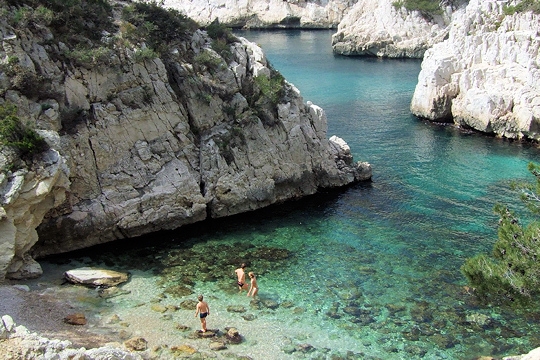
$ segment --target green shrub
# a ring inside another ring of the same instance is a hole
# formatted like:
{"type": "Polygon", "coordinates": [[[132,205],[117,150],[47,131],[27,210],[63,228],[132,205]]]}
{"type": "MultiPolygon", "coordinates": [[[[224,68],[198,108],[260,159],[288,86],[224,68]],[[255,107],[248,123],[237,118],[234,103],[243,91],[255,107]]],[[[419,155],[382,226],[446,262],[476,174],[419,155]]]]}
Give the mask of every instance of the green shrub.
{"type": "Polygon", "coordinates": [[[219,39],[223,40],[227,43],[235,42],[238,39],[232,33],[231,29],[220,23],[218,19],[215,20],[205,28],[209,37],[215,40],[219,39]]]}
{"type": "Polygon", "coordinates": [[[540,14],[540,0],[523,0],[518,4],[514,6],[510,6],[506,5],[504,6],[503,11],[505,15],[512,15],[515,13],[519,13],[524,12],[531,11],[537,14],[540,14]]]}
{"type": "Polygon", "coordinates": [[[158,57],[158,55],[155,51],[150,48],[142,48],[144,49],[139,49],[135,51],[134,56],[134,60],[137,62],[142,62],[146,60],[149,60],[154,59],[158,57]]]}
{"type": "Polygon", "coordinates": [[[123,8],[122,18],[127,21],[133,24],[137,29],[138,36],[147,42],[148,46],[160,53],[164,54],[168,53],[168,44],[176,40],[180,40],[186,37],[187,33],[198,28],[198,25],[191,19],[182,14],[178,10],[172,9],[166,9],[162,7],[155,1],[139,2],[123,8]]]}
{"type": "Polygon", "coordinates": [[[443,10],[441,9],[439,0],[399,0],[392,3],[394,7],[399,8],[403,7],[409,11],[419,11],[423,16],[427,17],[431,17],[434,15],[442,14],[443,10]]]}
{"type": "Polygon", "coordinates": [[[255,77],[254,80],[262,95],[263,96],[270,100],[271,104],[274,106],[276,106],[284,95],[284,83],[285,79],[279,72],[275,71],[270,78],[264,75],[255,77]]]}
{"type": "Polygon", "coordinates": [[[491,257],[483,254],[467,259],[461,269],[470,284],[475,290],[477,295],[486,300],[496,301],[507,300],[515,302],[523,302],[540,293],[540,222],[536,219],[540,213],[540,166],[530,163],[529,170],[535,177],[537,182],[529,184],[514,184],[513,188],[520,192],[521,198],[533,219],[527,226],[521,225],[517,216],[505,206],[499,204],[494,208],[500,217],[498,232],[498,239],[494,245],[491,257]]]}
{"type": "Polygon", "coordinates": [[[17,108],[15,105],[8,103],[0,104],[0,145],[10,147],[17,151],[22,158],[26,158],[43,151],[48,148],[47,143],[33,130],[22,123],[20,119],[16,116],[17,108]]]}
{"type": "Polygon", "coordinates": [[[68,51],[64,54],[67,58],[72,60],[79,65],[91,68],[97,65],[102,64],[108,64],[113,56],[113,52],[111,49],[102,46],[93,48],[86,48],[79,45],[77,48],[71,51],[68,51]]]}
{"type": "Polygon", "coordinates": [[[205,67],[209,70],[216,70],[223,66],[224,66],[222,58],[216,56],[210,51],[202,51],[195,56],[193,61],[196,66],[201,67],[205,67]]]}

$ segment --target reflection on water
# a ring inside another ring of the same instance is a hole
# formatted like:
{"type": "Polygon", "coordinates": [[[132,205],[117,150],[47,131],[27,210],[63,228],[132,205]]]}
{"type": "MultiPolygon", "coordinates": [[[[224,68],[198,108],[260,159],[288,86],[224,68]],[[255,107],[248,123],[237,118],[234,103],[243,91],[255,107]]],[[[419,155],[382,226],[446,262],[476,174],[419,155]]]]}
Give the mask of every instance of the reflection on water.
{"type": "Polygon", "coordinates": [[[537,346],[539,307],[518,311],[481,305],[468,292],[459,269],[468,256],[489,251],[496,237],[496,218],[491,209],[496,202],[514,203],[515,197],[508,189],[509,180],[527,177],[526,163],[539,157],[537,148],[463,132],[452,127],[427,124],[411,116],[408,109],[421,62],[334,57],[330,48],[330,32],[281,31],[271,32],[244,32],[240,33],[264,48],[271,63],[310,100],[326,109],[330,133],[345,138],[357,159],[371,162],[374,170],[373,182],[248,214],[202,224],[68,255],[76,263],[61,265],[55,259],[44,265],[50,277],[61,276],[62,269],[82,264],[107,266],[133,273],[131,281],[122,288],[131,293],[97,301],[93,293],[84,295],[86,310],[95,315],[94,322],[117,338],[138,334],[155,346],[190,345],[202,354],[209,353],[208,345],[192,335],[199,325],[190,307],[197,294],[202,292],[213,310],[208,320],[209,328],[237,327],[245,341],[213,355],[219,358],[248,356],[254,359],[359,359],[470,359],[476,356],[524,353],[537,346]],[[258,276],[260,298],[253,302],[235,288],[234,269],[245,260],[258,276]],[[116,323],[109,321],[114,314],[122,320],[116,323]]]}

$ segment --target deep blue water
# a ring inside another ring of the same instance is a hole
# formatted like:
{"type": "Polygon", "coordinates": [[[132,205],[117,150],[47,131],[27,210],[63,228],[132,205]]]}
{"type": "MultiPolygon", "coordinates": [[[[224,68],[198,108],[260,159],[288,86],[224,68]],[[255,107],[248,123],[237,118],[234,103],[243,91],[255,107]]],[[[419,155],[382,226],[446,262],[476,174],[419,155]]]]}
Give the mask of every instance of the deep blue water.
{"type": "MultiPolygon", "coordinates": [[[[236,33],[260,45],[275,68],[300,90],[306,101],[311,101],[325,109],[328,119],[328,136],[338,135],[348,142],[356,160],[369,161],[374,169],[372,182],[356,185],[342,191],[287,204],[264,211],[217,221],[204,228],[188,232],[183,230],[153,237],[151,243],[131,251],[123,247],[115,253],[113,244],[86,263],[93,264],[106,262],[121,263],[120,256],[129,257],[133,267],[146,273],[140,278],[155,279],[162,284],[178,281],[180,271],[195,279],[188,287],[195,293],[212,294],[211,305],[222,309],[245,300],[234,295],[234,279],[228,280],[215,274],[232,273],[239,261],[248,261],[251,269],[259,274],[260,298],[283,304],[276,310],[250,308],[257,319],[245,321],[225,310],[207,321],[237,327],[247,339],[235,352],[255,359],[330,358],[331,354],[351,354],[352,358],[373,359],[471,359],[480,355],[502,355],[522,353],[540,345],[537,338],[540,309],[532,308],[524,312],[481,304],[466,293],[460,267],[466,258],[481,252],[489,252],[496,238],[497,219],[492,210],[495,202],[514,203],[517,198],[508,188],[510,180],[531,177],[526,170],[527,162],[538,161],[538,148],[422,121],[410,115],[409,106],[420,69],[421,61],[351,58],[333,55],[330,46],[331,31],[289,31],[246,31],[236,33]],[[267,248],[288,250],[290,255],[284,262],[265,255],[267,248]],[[289,344],[309,343],[317,349],[310,355],[291,350],[289,344]],[[271,325],[277,332],[265,332],[271,325]]],[[[108,304],[113,311],[127,313],[130,303],[119,301],[108,304]]]]}

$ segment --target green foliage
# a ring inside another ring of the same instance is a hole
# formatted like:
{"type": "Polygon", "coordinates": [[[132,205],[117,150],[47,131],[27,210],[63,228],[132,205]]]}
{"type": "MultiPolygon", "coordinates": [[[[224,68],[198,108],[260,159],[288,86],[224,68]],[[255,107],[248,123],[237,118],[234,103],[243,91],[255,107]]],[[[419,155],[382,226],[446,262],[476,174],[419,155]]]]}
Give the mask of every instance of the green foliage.
{"type": "Polygon", "coordinates": [[[193,61],[195,65],[201,67],[205,67],[210,70],[216,70],[223,66],[223,59],[219,57],[214,55],[211,51],[202,51],[195,56],[193,61]]]}
{"type": "Polygon", "coordinates": [[[409,11],[419,11],[423,16],[430,17],[434,15],[441,14],[443,9],[441,9],[439,0],[399,0],[392,3],[395,8],[399,8],[403,7],[409,11]]]}
{"type": "Polygon", "coordinates": [[[113,54],[112,50],[106,47],[101,46],[99,47],[89,48],[78,46],[77,48],[71,51],[68,51],[64,54],[67,58],[72,60],[79,65],[89,68],[93,67],[100,64],[108,64],[111,59],[113,54]]]}
{"type": "Polygon", "coordinates": [[[141,39],[147,42],[149,47],[158,52],[164,54],[168,53],[168,48],[167,44],[185,37],[188,32],[197,29],[198,25],[191,19],[182,14],[178,10],[172,9],[166,9],[158,5],[157,1],[148,1],[146,2],[137,2],[129,6],[123,7],[122,19],[134,25],[136,29],[136,36],[141,39]]]}
{"type": "MultiPolygon", "coordinates": [[[[499,204],[495,208],[495,212],[499,214],[500,218],[498,230],[498,240],[494,245],[491,258],[484,254],[467,259],[461,270],[471,285],[476,289],[476,293],[484,299],[499,300],[526,301],[540,292],[540,222],[535,220],[525,226],[521,225],[516,215],[505,206],[499,204]]],[[[536,178],[536,183],[514,183],[513,188],[519,191],[525,206],[535,218],[540,214],[540,166],[530,163],[529,170],[536,178]]]]}
{"type": "Polygon", "coordinates": [[[523,0],[518,4],[514,6],[505,5],[503,9],[504,14],[507,15],[512,15],[515,13],[519,13],[524,12],[531,11],[537,14],[540,14],[540,0],[523,0]]]}
{"type": "Polygon", "coordinates": [[[231,29],[220,23],[218,19],[215,20],[205,28],[209,37],[215,40],[219,39],[223,40],[227,43],[231,43],[236,41],[238,39],[232,33],[231,29]]]}
{"type": "Polygon", "coordinates": [[[256,84],[260,91],[263,97],[269,99],[272,105],[276,106],[284,95],[284,84],[285,78],[277,71],[272,74],[271,78],[263,75],[254,78],[256,84]]]}
{"type": "Polygon", "coordinates": [[[47,149],[47,143],[35,131],[24,125],[16,115],[17,109],[15,105],[9,103],[5,103],[0,106],[0,145],[10,147],[17,151],[22,158],[28,157],[43,151],[47,149]]]}
{"type": "Polygon", "coordinates": [[[146,60],[150,60],[158,57],[158,55],[153,49],[149,48],[145,48],[141,49],[138,49],[134,54],[134,60],[137,62],[142,62],[146,60]]]}

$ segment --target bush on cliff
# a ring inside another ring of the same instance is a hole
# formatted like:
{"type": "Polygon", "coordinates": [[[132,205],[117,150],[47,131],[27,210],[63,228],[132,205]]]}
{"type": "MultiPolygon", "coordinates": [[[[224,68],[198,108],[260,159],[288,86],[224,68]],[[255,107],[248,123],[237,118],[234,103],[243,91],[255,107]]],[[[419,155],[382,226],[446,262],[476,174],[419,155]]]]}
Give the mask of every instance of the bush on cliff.
{"type": "Polygon", "coordinates": [[[392,3],[395,8],[405,7],[404,8],[409,11],[418,11],[425,17],[431,17],[434,15],[441,14],[442,12],[441,6],[439,0],[399,0],[392,3]]]}
{"type": "Polygon", "coordinates": [[[506,15],[511,15],[515,13],[517,13],[531,11],[537,14],[540,14],[540,0],[524,0],[514,6],[510,5],[505,6],[503,10],[506,15]]]}
{"type": "Polygon", "coordinates": [[[17,151],[20,157],[24,159],[47,149],[47,143],[34,130],[23,124],[21,120],[16,116],[17,112],[17,107],[14,105],[9,103],[5,103],[0,106],[0,145],[9,147],[17,151]]]}
{"type": "Polygon", "coordinates": [[[536,181],[532,183],[514,183],[512,187],[520,192],[521,199],[534,220],[527,225],[522,225],[515,213],[511,211],[505,206],[499,204],[494,208],[500,217],[498,232],[498,240],[494,245],[491,257],[483,254],[467,259],[461,269],[478,296],[485,300],[497,301],[501,300],[520,301],[527,301],[534,295],[540,294],[540,222],[536,220],[540,212],[540,165],[530,163],[529,170],[535,177],[536,181]]]}

